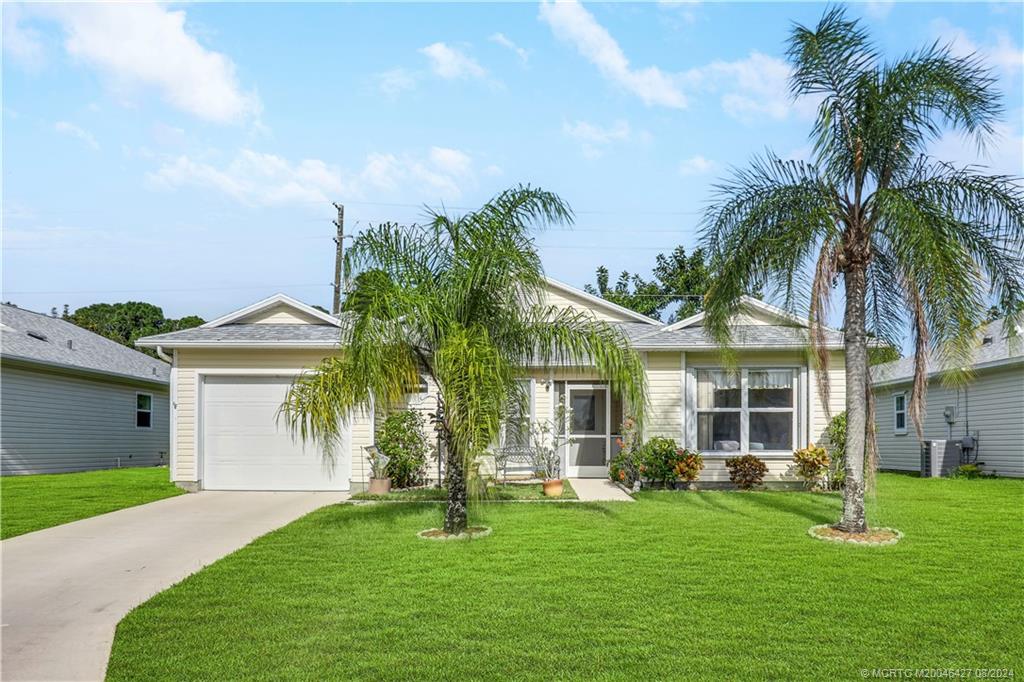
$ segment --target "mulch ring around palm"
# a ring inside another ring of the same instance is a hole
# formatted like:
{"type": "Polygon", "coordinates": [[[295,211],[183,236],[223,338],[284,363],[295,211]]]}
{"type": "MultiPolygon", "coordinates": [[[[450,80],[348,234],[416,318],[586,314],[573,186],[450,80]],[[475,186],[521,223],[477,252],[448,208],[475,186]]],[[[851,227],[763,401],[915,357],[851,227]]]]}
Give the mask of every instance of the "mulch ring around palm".
{"type": "Polygon", "coordinates": [[[895,545],[902,537],[902,533],[895,529],[882,527],[869,529],[862,533],[850,533],[827,524],[813,526],[807,533],[813,538],[824,541],[873,546],[895,545]]]}
{"type": "Polygon", "coordinates": [[[456,534],[450,534],[439,528],[433,528],[421,531],[417,533],[417,537],[428,540],[442,541],[457,540],[467,540],[481,538],[491,534],[492,530],[490,527],[480,526],[466,528],[463,532],[456,534]]]}

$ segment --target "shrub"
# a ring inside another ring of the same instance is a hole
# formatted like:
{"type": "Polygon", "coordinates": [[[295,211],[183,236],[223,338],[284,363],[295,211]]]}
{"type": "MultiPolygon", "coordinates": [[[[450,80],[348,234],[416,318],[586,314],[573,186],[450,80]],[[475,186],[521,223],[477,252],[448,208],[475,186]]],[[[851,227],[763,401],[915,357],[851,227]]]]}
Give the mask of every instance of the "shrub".
{"type": "Polygon", "coordinates": [[[423,431],[424,421],[419,412],[407,410],[393,413],[386,418],[376,438],[376,444],[380,451],[389,458],[385,469],[387,477],[391,479],[394,486],[398,488],[406,488],[421,484],[425,477],[425,467],[430,446],[423,431]]]}
{"type": "Polygon", "coordinates": [[[702,455],[696,452],[684,449],[677,450],[677,463],[675,467],[675,472],[678,479],[685,481],[692,486],[693,482],[697,480],[704,465],[702,455]]]}
{"type": "Polygon", "coordinates": [[[730,480],[742,490],[747,490],[755,486],[761,486],[764,476],[768,471],[766,464],[759,458],[750,453],[740,457],[727,458],[725,463],[729,472],[730,480]]]}
{"type": "Polygon", "coordinates": [[[615,440],[621,449],[612,459],[609,466],[609,476],[612,480],[632,488],[640,478],[640,448],[638,447],[639,435],[636,421],[631,417],[626,417],[621,426],[621,437],[615,440]]]}
{"type": "Polygon", "coordinates": [[[828,471],[827,482],[829,489],[837,489],[842,488],[845,480],[845,449],[847,429],[847,416],[845,411],[835,414],[824,432],[829,444],[828,448],[831,458],[831,465],[828,471]]]}
{"type": "Polygon", "coordinates": [[[799,449],[794,452],[793,460],[796,464],[796,474],[805,481],[805,485],[810,488],[818,488],[829,470],[830,460],[827,450],[823,447],[810,444],[805,448],[799,449]]]}
{"type": "Polygon", "coordinates": [[[640,464],[638,454],[636,451],[624,449],[615,455],[609,466],[609,475],[612,480],[621,483],[630,488],[640,479],[640,464]]]}
{"type": "Polygon", "coordinates": [[[676,467],[680,459],[681,450],[677,446],[673,438],[656,437],[647,441],[641,449],[641,455],[640,470],[642,477],[653,482],[660,482],[667,486],[677,479],[676,467]]]}
{"type": "Polygon", "coordinates": [[[981,463],[961,464],[949,474],[953,478],[970,479],[991,477],[995,475],[986,473],[981,467],[981,463]]]}

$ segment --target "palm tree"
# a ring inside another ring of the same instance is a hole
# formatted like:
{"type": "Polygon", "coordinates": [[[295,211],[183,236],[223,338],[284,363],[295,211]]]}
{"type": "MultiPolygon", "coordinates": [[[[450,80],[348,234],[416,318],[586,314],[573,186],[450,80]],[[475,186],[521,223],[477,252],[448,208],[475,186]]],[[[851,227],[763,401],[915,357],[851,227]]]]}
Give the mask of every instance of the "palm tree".
{"type": "MultiPolygon", "coordinates": [[[[864,30],[840,9],[831,9],[814,28],[793,27],[787,54],[793,66],[791,95],[821,98],[812,134],[813,162],[784,161],[769,151],[716,187],[716,196],[704,216],[703,237],[715,261],[718,276],[707,295],[705,324],[726,349],[729,342],[728,318],[738,310],[742,291],[773,284],[794,313],[807,301],[812,355],[821,368],[827,361],[822,332],[832,291],[842,282],[845,292],[846,401],[847,405],[846,480],[840,529],[850,532],[865,531],[865,462],[874,465],[873,409],[868,370],[868,334],[895,345],[908,321],[915,345],[916,364],[910,410],[920,439],[928,353],[931,348],[948,366],[961,367],[970,354],[977,327],[985,318],[989,296],[1014,315],[1024,289],[1024,193],[1016,177],[986,174],[977,166],[958,167],[927,157],[925,146],[947,128],[972,137],[982,146],[990,141],[1001,107],[993,75],[976,56],[956,57],[938,43],[892,63],[882,63],[864,30]],[[809,299],[798,300],[809,284],[809,299]]],[[[827,405],[827,373],[819,372],[819,390],[827,405]]]]}
{"type": "Polygon", "coordinates": [[[550,224],[571,224],[572,210],[556,195],[539,189],[521,186],[502,192],[478,210],[456,217],[430,211],[427,225],[381,225],[361,233],[347,254],[348,267],[356,276],[342,310],[349,320],[342,333],[343,354],[324,361],[295,381],[280,411],[294,431],[322,446],[328,458],[339,438],[343,414],[375,403],[378,408],[398,405],[425,372],[437,385],[443,410],[440,431],[446,447],[448,501],[443,529],[450,534],[464,531],[467,521],[467,473],[470,462],[494,442],[511,401],[524,400],[517,382],[530,366],[593,365],[641,418],[645,407],[646,391],[643,363],[617,329],[587,313],[545,305],[543,269],[531,237],[532,230],[550,224]]]}

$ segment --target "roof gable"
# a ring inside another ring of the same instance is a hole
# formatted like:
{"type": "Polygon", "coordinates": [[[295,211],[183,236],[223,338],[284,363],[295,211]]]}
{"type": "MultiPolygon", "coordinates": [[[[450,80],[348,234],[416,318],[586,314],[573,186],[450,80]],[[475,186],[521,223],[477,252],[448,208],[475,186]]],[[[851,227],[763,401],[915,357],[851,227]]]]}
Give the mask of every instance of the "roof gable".
{"type": "MultiPolygon", "coordinates": [[[[737,326],[780,325],[807,327],[807,322],[799,317],[785,310],[749,296],[742,296],[741,301],[741,311],[734,319],[733,323],[737,326]]],[[[672,331],[702,324],[705,316],[703,311],[689,317],[666,326],[663,331],[672,331]]]]}
{"type": "Polygon", "coordinates": [[[550,304],[563,307],[570,307],[591,312],[600,318],[607,321],[622,322],[642,322],[659,328],[663,328],[663,323],[658,320],[651,318],[577,288],[549,277],[545,277],[548,300],[550,304]]]}
{"type": "Polygon", "coordinates": [[[341,326],[338,318],[299,301],[282,293],[279,293],[203,324],[200,328],[214,328],[230,324],[297,324],[341,326]]]}

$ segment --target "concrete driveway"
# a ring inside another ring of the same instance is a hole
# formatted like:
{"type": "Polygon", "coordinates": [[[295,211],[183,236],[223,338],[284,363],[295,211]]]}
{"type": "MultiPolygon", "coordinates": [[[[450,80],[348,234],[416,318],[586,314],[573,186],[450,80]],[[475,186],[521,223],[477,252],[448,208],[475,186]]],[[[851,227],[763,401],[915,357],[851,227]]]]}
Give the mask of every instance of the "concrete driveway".
{"type": "Polygon", "coordinates": [[[4,680],[103,680],[116,625],[124,615],[141,602],[245,544],[318,508],[347,499],[348,493],[272,492],[201,492],[167,499],[12,538],[0,543],[2,558],[2,613],[0,676],[4,680]]]}

